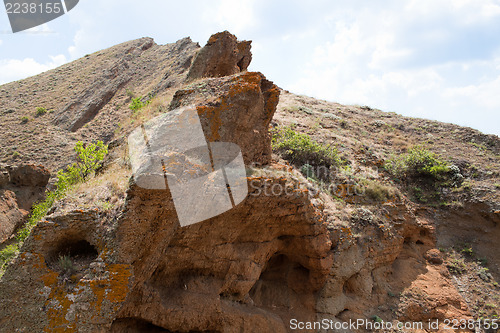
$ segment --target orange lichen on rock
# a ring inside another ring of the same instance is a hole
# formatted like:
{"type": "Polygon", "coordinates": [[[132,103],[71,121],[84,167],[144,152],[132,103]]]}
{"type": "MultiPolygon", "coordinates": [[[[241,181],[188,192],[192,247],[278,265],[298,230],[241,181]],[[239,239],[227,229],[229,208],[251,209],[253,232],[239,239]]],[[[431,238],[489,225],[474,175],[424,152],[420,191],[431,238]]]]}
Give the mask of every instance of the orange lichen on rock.
{"type": "Polygon", "coordinates": [[[45,305],[49,322],[44,331],[47,332],[72,332],[76,331],[76,323],[79,322],[79,313],[73,305],[78,298],[85,297],[88,310],[94,320],[97,320],[103,316],[102,307],[105,303],[107,311],[111,310],[113,313],[117,311],[129,292],[129,284],[132,274],[130,265],[122,264],[108,264],[105,269],[109,274],[107,278],[86,279],[82,279],[72,288],[68,292],[68,287],[58,279],[58,274],[54,272],[47,274],[44,280],[45,285],[52,289],[45,305]]]}

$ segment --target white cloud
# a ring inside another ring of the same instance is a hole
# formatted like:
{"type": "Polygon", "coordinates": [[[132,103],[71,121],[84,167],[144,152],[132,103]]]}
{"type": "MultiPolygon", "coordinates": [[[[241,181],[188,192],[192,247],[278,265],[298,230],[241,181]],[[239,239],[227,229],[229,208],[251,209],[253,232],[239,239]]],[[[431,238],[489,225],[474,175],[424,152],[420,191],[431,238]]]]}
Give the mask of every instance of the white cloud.
{"type": "MultiPolygon", "coordinates": [[[[392,8],[355,10],[339,15],[332,14],[329,22],[336,22],[330,26],[332,30],[322,34],[324,40],[314,48],[307,63],[300,71],[299,77],[285,85],[286,89],[324,99],[350,104],[363,104],[408,115],[457,123],[481,129],[490,133],[500,134],[498,126],[492,125],[500,123],[500,100],[497,96],[500,89],[500,55],[492,59],[490,49],[500,50],[500,42],[493,40],[486,45],[476,44],[476,39],[486,35],[480,35],[489,19],[500,15],[499,1],[438,1],[418,0],[404,7],[397,3],[392,8]],[[468,52],[471,47],[485,47],[468,57],[460,57],[462,51],[468,52]],[[464,31],[472,33],[467,38],[459,39],[464,31]],[[456,48],[451,53],[446,45],[456,48]],[[459,53],[455,58],[453,52],[459,53]]],[[[498,23],[490,21],[491,29],[499,29],[498,23]]]]}
{"type": "Polygon", "coordinates": [[[230,31],[235,34],[242,34],[244,30],[251,28],[257,23],[257,18],[254,13],[254,6],[256,2],[255,0],[242,0],[238,1],[228,0],[222,0],[217,3],[211,3],[209,7],[206,7],[202,17],[205,22],[211,25],[215,25],[218,29],[222,28],[230,31]]]}
{"type": "Polygon", "coordinates": [[[29,77],[43,72],[59,66],[67,62],[65,55],[58,55],[56,56],[50,56],[50,61],[43,63],[37,63],[34,59],[30,58],[26,58],[21,60],[15,59],[0,60],[0,84],[29,77]]]}
{"type": "Polygon", "coordinates": [[[471,24],[484,22],[486,20],[490,20],[494,19],[500,15],[500,3],[496,0],[484,0],[480,1],[474,0],[444,0],[440,1],[430,0],[411,0],[405,8],[406,11],[415,14],[416,17],[424,15],[425,17],[442,16],[444,13],[448,16],[452,16],[458,19],[459,17],[461,24],[471,24]]]}

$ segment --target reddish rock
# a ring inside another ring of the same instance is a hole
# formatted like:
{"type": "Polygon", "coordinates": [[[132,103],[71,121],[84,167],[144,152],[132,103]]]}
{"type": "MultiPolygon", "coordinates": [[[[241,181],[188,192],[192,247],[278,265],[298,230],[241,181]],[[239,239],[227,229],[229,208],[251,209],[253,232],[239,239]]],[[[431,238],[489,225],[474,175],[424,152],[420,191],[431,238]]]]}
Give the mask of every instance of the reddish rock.
{"type": "Polygon", "coordinates": [[[18,186],[45,187],[50,179],[50,172],[42,165],[27,164],[17,166],[9,167],[10,181],[13,185],[18,186]]]}
{"type": "Polygon", "coordinates": [[[443,263],[443,258],[441,252],[437,249],[430,249],[425,253],[424,257],[429,263],[439,265],[443,263]]]}
{"type": "Polygon", "coordinates": [[[251,41],[238,41],[236,37],[227,31],[212,35],[207,43],[198,53],[195,58],[188,74],[188,79],[192,80],[204,77],[220,77],[235,74],[246,70],[250,63],[252,58],[250,50],[251,45],[251,41]]]}
{"type": "Polygon", "coordinates": [[[15,193],[11,191],[7,190],[0,190],[0,243],[2,243],[6,240],[13,234],[15,230],[21,226],[28,212],[19,208],[17,202],[15,193]]]}

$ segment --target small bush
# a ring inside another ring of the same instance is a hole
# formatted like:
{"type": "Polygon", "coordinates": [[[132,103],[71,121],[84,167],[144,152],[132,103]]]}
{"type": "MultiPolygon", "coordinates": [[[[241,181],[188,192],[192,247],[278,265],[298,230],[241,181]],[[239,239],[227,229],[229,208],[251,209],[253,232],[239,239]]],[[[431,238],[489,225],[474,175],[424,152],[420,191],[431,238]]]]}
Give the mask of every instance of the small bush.
{"type": "Polygon", "coordinates": [[[29,121],[29,117],[25,116],[21,117],[21,123],[24,124],[28,122],[29,121]]]}
{"type": "Polygon", "coordinates": [[[363,182],[365,186],[365,195],[371,200],[379,202],[383,202],[388,200],[396,196],[397,192],[394,188],[387,186],[378,182],[372,181],[366,180],[368,181],[363,182]]]}
{"type": "Polygon", "coordinates": [[[399,177],[412,177],[429,176],[435,178],[440,178],[449,172],[449,165],[441,160],[433,153],[421,146],[416,146],[409,149],[407,153],[400,156],[393,157],[387,161],[384,166],[392,175],[399,177]]]}
{"type": "Polygon", "coordinates": [[[464,254],[472,257],[473,255],[474,257],[474,252],[471,246],[469,245],[470,246],[466,246],[460,251],[464,254]]]}
{"type": "Polygon", "coordinates": [[[68,188],[68,187],[77,183],[85,181],[100,165],[105,156],[108,152],[107,145],[104,145],[102,141],[98,141],[97,143],[91,143],[84,147],[83,142],[78,141],[74,149],[78,155],[78,161],[75,163],[67,167],[67,171],[59,170],[57,174],[58,178],[57,184],[57,188],[62,191],[68,188]]]}
{"type": "Polygon", "coordinates": [[[42,116],[47,113],[47,109],[43,107],[38,107],[36,108],[36,112],[35,116],[40,117],[38,116],[42,116]]]}
{"type": "Polygon", "coordinates": [[[0,251],[0,262],[5,263],[3,262],[8,262],[12,259],[17,255],[19,249],[17,244],[12,244],[5,247],[5,248],[0,251]]]}
{"type": "Polygon", "coordinates": [[[308,164],[314,166],[324,166],[328,167],[340,165],[340,159],[336,149],[329,146],[326,147],[312,140],[308,135],[296,132],[291,127],[284,127],[273,131],[272,146],[275,151],[280,154],[286,159],[297,165],[301,165],[308,164]]]}
{"type": "Polygon", "coordinates": [[[152,99],[154,96],[150,94],[151,95],[148,95],[146,102],[143,102],[142,99],[144,98],[140,97],[132,98],[131,102],[129,106],[129,107],[134,113],[138,111],[142,108],[146,106],[151,103],[152,99]]]}

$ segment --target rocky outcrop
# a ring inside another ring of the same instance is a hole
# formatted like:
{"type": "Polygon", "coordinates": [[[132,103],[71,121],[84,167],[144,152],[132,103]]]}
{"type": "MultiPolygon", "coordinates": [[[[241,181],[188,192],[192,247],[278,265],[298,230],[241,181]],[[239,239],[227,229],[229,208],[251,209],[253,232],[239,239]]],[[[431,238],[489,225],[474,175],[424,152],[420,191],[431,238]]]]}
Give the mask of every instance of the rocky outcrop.
{"type": "Polygon", "coordinates": [[[244,160],[246,165],[256,164],[263,165],[269,163],[271,156],[270,135],[268,129],[279,99],[279,88],[266,79],[261,73],[247,72],[240,74],[218,79],[208,79],[196,85],[191,85],[176,92],[170,105],[171,109],[189,105],[193,105],[197,107],[200,119],[207,142],[231,142],[237,144],[242,150],[244,160]]]}
{"type": "Polygon", "coordinates": [[[8,240],[15,231],[15,230],[21,226],[28,212],[19,208],[17,202],[15,193],[11,191],[7,190],[0,189],[0,244],[8,240]]]}
{"type": "Polygon", "coordinates": [[[44,187],[46,186],[50,178],[50,172],[41,165],[27,164],[29,165],[22,165],[7,167],[9,171],[10,181],[11,184],[17,186],[44,187]]]}
{"type": "Polygon", "coordinates": [[[50,177],[50,173],[42,165],[26,164],[13,166],[11,165],[0,165],[0,245],[9,239],[14,233],[24,222],[32,205],[42,197],[50,177]]]}
{"type": "Polygon", "coordinates": [[[220,77],[235,74],[247,70],[252,58],[250,50],[251,45],[251,41],[238,41],[236,37],[227,31],[212,35],[207,43],[197,54],[195,58],[188,74],[188,80],[192,80],[207,77],[220,77]]]}

